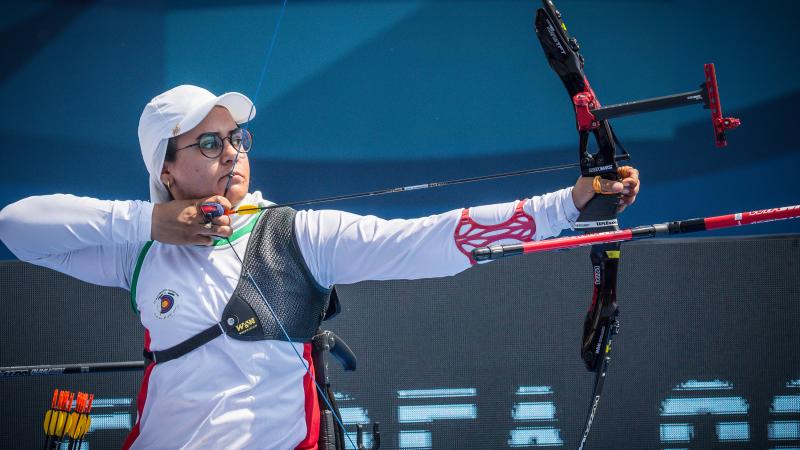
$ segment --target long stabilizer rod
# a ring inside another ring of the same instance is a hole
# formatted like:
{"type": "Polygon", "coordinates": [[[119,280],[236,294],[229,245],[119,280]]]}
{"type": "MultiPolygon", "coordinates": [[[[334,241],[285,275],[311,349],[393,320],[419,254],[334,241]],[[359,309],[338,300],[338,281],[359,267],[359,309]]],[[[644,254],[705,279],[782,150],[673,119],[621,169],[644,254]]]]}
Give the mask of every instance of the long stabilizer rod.
{"type": "Polygon", "coordinates": [[[144,367],[144,361],[129,361],[127,362],[113,362],[97,363],[75,364],[53,365],[22,366],[8,367],[0,367],[0,379],[16,377],[56,375],[109,372],[132,371],[141,371],[144,367]]]}
{"type": "Polygon", "coordinates": [[[650,238],[662,235],[688,233],[747,225],[772,221],[791,219],[800,217],[800,205],[790,206],[730,214],[712,217],[691,219],[643,226],[621,230],[557,238],[547,240],[477,248],[472,251],[474,259],[478,261],[484,261],[522,254],[573,248],[613,242],[620,242],[650,238]]]}

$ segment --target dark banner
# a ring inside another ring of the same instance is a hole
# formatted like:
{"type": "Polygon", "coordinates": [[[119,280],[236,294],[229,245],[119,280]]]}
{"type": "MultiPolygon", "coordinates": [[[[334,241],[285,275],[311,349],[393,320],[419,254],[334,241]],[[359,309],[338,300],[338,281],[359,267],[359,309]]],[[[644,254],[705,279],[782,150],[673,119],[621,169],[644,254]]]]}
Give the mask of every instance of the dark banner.
{"type": "MultiPolygon", "coordinates": [[[[330,357],[331,375],[346,424],[381,422],[381,448],[440,448],[577,447],[590,400],[593,375],[585,370],[578,352],[583,320],[591,296],[591,271],[586,250],[519,257],[482,265],[451,278],[367,283],[338,287],[344,311],[325,326],[347,341],[358,357],[358,371],[344,373],[330,357]]],[[[624,245],[619,277],[620,333],[615,340],[605,390],[587,446],[592,449],[649,448],[800,448],[800,237],[790,237],[652,241],[624,245]]],[[[0,295],[5,309],[0,319],[0,366],[134,360],[141,358],[142,330],[130,309],[127,291],[94,287],[53,272],[20,263],[0,264],[0,295]]],[[[141,373],[1,379],[0,438],[4,448],[31,448],[43,444],[42,421],[54,388],[88,391],[96,394],[88,448],[118,448],[135,420],[134,402],[141,373]]]]}

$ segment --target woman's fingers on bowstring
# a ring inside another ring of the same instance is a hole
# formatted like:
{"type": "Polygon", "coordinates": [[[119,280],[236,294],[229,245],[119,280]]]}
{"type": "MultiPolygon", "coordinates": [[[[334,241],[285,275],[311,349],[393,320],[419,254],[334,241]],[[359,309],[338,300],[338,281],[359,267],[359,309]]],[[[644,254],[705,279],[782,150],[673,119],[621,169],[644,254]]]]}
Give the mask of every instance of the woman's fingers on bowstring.
{"type": "Polygon", "coordinates": [[[198,201],[197,204],[198,217],[196,233],[200,245],[211,245],[213,242],[213,237],[230,237],[233,231],[231,225],[231,220],[230,216],[225,215],[209,218],[205,216],[199,208],[200,203],[218,203],[226,210],[232,210],[232,205],[228,199],[219,195],[215,195],[198,201]]]}
{"type": "Polygon", "coordinates": [[[223,206],[226,211],[232,209],[232,205],[229,200],[225,197],[220,195],[214,195],[201,201],[205,203],[211,202],[209,203],[217,203],[223,206]]]}
{"type": "Polygon", "coordinates": [[[233,230],[230,224],[230,218],[226,216],[212,219],[210,222],[203,221],[195,225],[194,229],[196,237],[197,236],[205,239],[200,239],[206,241],[210,244],[213,240],[208,240],[204,238],[220,237],[224,238],[232,236],[233,230]]]}
{"type": "Polygon", "coordinates": [[[220,204],[228,210],[232,206],[227,199],[221,196],[213,196],[205,199],[191,200],[175,200],[154,206],[151,227],[151,238],[161,242],[178,245],[212,245],[214,237],[229,237],[232,233],[230,216],[222,216],[214,218],[209,222],[199,207],[202,202],[215,202],[220,204]]]}
{"type": "Polygon", "coordinates": [[[219,237],[226,238],[231,236],[233,231],[232,227],[228,226],[216,225],[212,222],[206,223],[208,224],[203,224],[197,233],[198,236],[211,238],[214,237],[219,237]]]}
{"type": "Polygon", "coordinates": [[[222,226],[229,226],[231,222],[229,216],[223,215],[211,218],[206,217],[200,209],[200,205],[204,203],[215,203],[219,204],[227,211],[231,210],[232,206],[229,200],[222,196],[216,195],[207,198],[198,200],[196,204],[197,206],[197,214],[203,224],[209,221],[215,225],[222,226]]]}

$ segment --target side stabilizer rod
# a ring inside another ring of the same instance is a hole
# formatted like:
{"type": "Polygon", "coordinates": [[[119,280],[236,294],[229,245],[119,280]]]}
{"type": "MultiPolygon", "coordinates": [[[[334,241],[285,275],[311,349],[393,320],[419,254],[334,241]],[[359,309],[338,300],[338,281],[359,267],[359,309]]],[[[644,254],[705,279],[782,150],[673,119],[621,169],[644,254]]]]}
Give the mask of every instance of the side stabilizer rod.
{"type": "Polygon", "coordinates": [[[738,127],[741,123],[740,119],[733,117],[723,117],[714,63],[704,64],[705,80],[698,90],[665,96],[605,106],[601,106],[590,89],[573,96],[573,105],[575,109],[578,131],[585,131],[593,130],[599,127],[603,120],[696,104],[702,104],[705,109],[710,109],[716,147],[727,147],[726,131],[738,127]]]}

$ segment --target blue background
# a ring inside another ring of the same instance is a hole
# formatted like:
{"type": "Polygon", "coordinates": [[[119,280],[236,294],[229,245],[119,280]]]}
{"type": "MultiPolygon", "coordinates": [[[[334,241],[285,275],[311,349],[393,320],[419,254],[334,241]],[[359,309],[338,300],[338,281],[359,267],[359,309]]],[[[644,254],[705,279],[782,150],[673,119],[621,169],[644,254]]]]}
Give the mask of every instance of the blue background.
{"type": "MultiPolygon", "coordinates": [[[[276,203],[575,161],[577,142],[571,107],[562,85],[546,63],[532,27],[537,1],[307,1],[290,0],[252,124],[256,145],[252,154],[252,186],[276,203]]],[[[109,2],[18,2],[0,17],[2,118],[3,160],[0,170],[0,207],[29,195],[63,192],[109,199],[148,199],[147,174],[139,152],[136,130],[141,110],[150,98],[178,84],[197,84],[216,92],[239,91],[253,97],[279,9],[278,2],[232,1],[218,7],[212,1],[109,2]]],[[[742,119],[743,126],[729,134],[728,148],[714,148],[708,111],[696,106],[614,120],[614,127],[642,173],[643,190],[638,202],[621,217],[622,224],[633,225],[800,203],[794,175],[800,162],[800,147],[795,138],[800,82],[796,76],[800,43],[795,21],[799,7],[794,2],[662,1],[563,1],[557,2],[571,31],[581,42],[590,80],[604,105],[693,90],[703,81],[703,63],[716,63],[724,112],[742,119]]],[[[329,207],[390,217],[413,217],[465,206],[504,201],[551,191],[574,183],[576,170],[340,203],[329,207]]],[[[761,225],[727,232],[750,234],[799,232],[797,221],[761,225]]],[[[14,258],[2,246],[0,259],[14,258]]]]}

